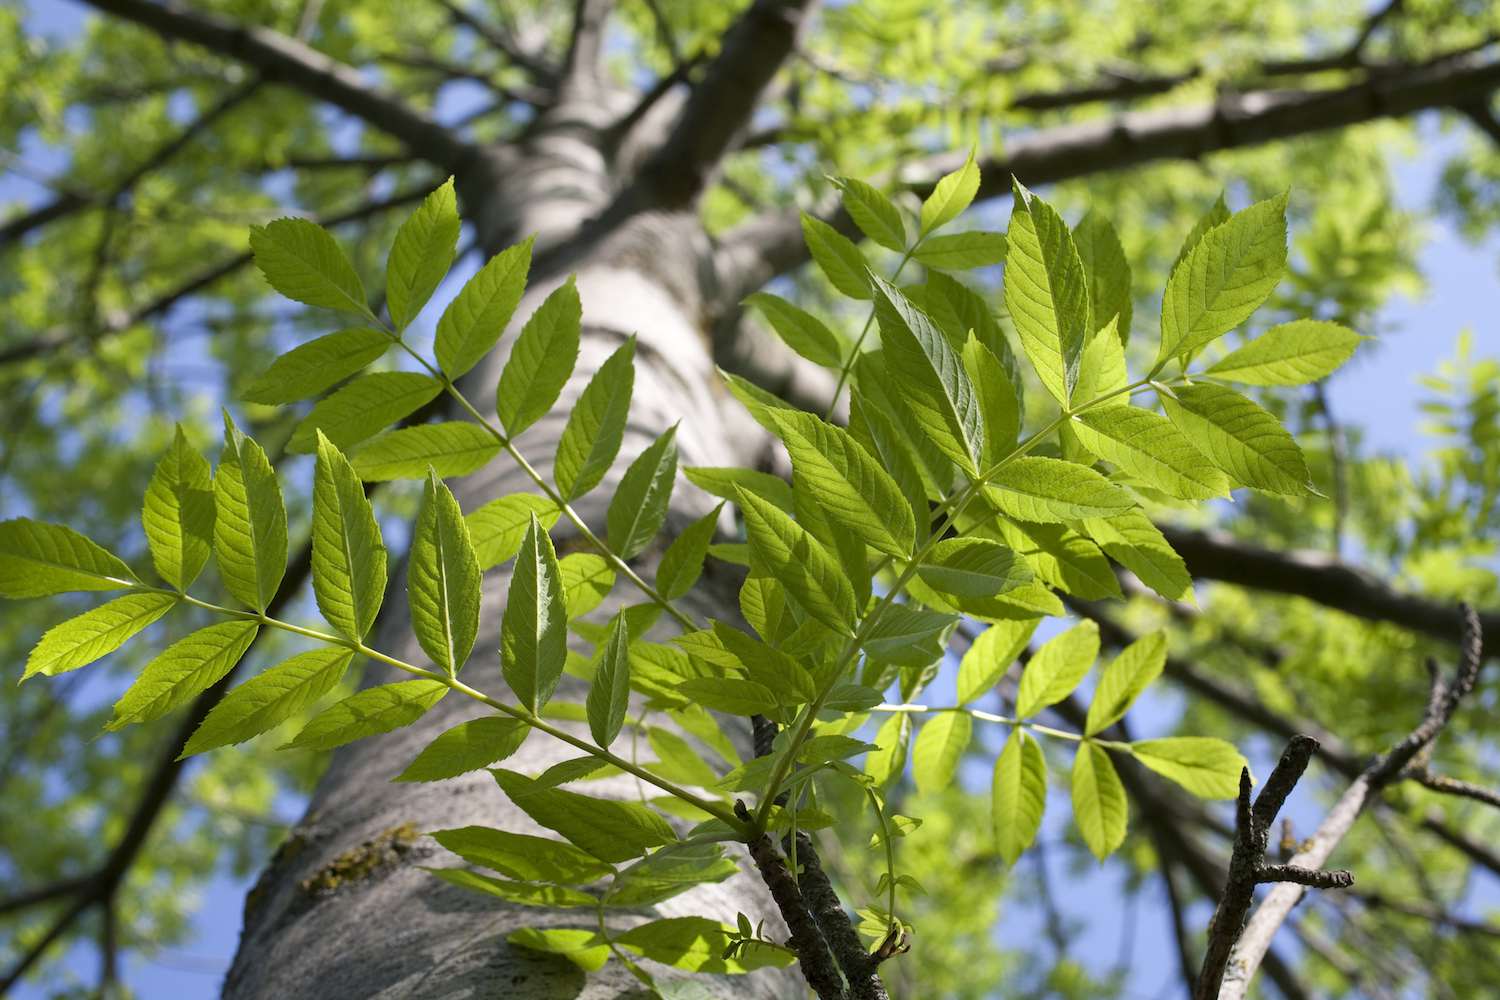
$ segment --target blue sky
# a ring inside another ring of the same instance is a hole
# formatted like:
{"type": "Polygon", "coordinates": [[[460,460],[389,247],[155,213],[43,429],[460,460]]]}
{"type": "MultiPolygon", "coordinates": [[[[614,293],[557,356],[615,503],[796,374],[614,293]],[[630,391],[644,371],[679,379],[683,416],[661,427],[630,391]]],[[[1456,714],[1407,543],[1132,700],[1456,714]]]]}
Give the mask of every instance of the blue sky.
{"type": "MultiPolygon", "coordinates": [[[[1415,298],[1397,297],[1382,311],[1380,327],[1386,334],[1373,350],[1364,350],[1348,376],[1332,382],[1332,398],[1340,418],[1363,427],[1366,441],[1373,450],[1415,460],[1425,447],[1418,432],[1420,391],[1414,379],[1451,355],[1461,330],[1473,328],[1479,354],[1500,356],[1500,335],[1495,326],[1500,240],[1473,245],[1440,219],[1433,220],[1419,261],[1427,282],[1426,292],[1415,298]]],[[[191,940],[149,959],[131,955],[124,968],[125,980],[143,997],[217,997],[220,978],[236,948],[242,902],[249,882],[224,875],[210,882],[204,889],[191,940]]],[[[1124,923],[1136,919],[1123,910],[1119,872],[1109,868],[1081,879],[1069,870],[1063,853],[1054,850],[1048,862],[1052,884],[1072,883],[1061,904],[1068,915],[1085,921],[1085,931],[1075,940],[1079,955],[1100,955],[1096,968],[1112,965],[1124,923]]],[[[1170,932],[1159,896],[1148,895],[1133,933],[1131,996],[1154,996],[1174,970],[1170,932]]],[[[1398,168],[1398,189],[1407,208],[1428,208],[1444,158],[1453,150],[1457,136],[1441,133],[1428,121],[1420,154],[1398,168]]],[[[78,7],[46,1],[36,8],[37,24],[62,36],[77,30],[78,7]]],[[[1001,940],[1039,940],[1034,916],[1022,915],[1017,907],[997,931],[1001,940]]],[[[1171,698],[1145,703],[1134,717],[1144,731],[1169,724],[1175,710],[1171,698]]],[[[10,176],[0,176],[0,201],[38,197],[36,186],[10,176]]],[[[66,965],[87,983],[97,962],[92,948],[80,947],[70,953],[66,965]]],[[[1051,809],[1044,839],[1058,839],[1066,808],[1051,809]]],[[[34,986],[17,994],[28,1000],[46,995],[34,986]]],[[[1483,894],[1488,899],[1497,898],[1493,884],[1483,894]]],[[[1308,811],[1303,820],[1310,825],[1315,815],[1308,811]]],[[[1258,760],[1262,774],[1270,761],[1258,760]]]]}

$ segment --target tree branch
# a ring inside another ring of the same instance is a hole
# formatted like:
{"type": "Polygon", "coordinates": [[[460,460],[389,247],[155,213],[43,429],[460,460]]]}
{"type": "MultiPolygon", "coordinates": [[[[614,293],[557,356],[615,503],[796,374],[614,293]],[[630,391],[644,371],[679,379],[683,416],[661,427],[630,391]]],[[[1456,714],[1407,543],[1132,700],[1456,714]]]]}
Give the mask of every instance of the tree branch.
{"type": "Polygon", "coordinates": [[[403,141],[411,150],[451,173],[460,173],[478,149],[399,97],[368,83],[358,71],[289,36],[262,27],[245,25],[213,15],[190,10],[175,4],[160,4],[146,0],[83,0],[96,9],[147,28],[164,38],[194,43],[255,68],[267,81],[286,84],[317,100],[325,101],[362,121],[403,141]]]}
{"type": "Polygon", "coordinates": [[[561,99],[587,100],[595,98],[599,92],[602,45],[613,0],[575,0],[573,23],[558,91],[561,99]]]}
{"type": "Polygon", "coordinates": [[[552,66],[528,52],[512,37],[505,31],[484,21],[469,11],[457,0],[438,0],[453,22],[470,30],[487,44],[501,53],[528,73],[537,84],[544,87],[555,87],[558,81],[558,71],[552,66]]]}

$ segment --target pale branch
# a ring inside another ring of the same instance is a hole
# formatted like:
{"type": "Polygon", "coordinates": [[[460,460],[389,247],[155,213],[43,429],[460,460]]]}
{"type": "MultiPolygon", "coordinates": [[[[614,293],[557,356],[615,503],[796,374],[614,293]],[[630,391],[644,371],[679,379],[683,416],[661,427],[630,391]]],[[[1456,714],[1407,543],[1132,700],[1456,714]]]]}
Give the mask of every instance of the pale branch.
{"type": "MultiPolygon", "coordinates": [[[[1012,174],[1032,187],[1165,160],[1198,159],[1209,154],[1436,108],[1458,107],[1489,95],[1500,85],[1500,59],[1486,57],[1482,50],[1441,56],[1428,62],[1373,73],[1345,86],[1299,90],[1266,90],[1224,95],[1215,103],[1129,112],[1106,118],[1036,130],[1009,140],[1004,154],[983,159],[980,200],[1009,194],[1012,174]]],[[[797,211],[788,212],[770,220],[755,220],[725,234],[720,243],[722,308],[728,308],[772,278],[802,265],[808,258],[797,211]]],[[[929,191],[940,175],[958,165],[951,157],[938,157],[915,165],[902,176],[900,185],[920,195],[929,191]]],[[[857,232],[850,218],[840,210],[827,213],[826,219],[845,233],[857,232]]]]}
{"type": "Polygon", "coordinates": [[[573,20],[558,90],[559,98],[563,100],[591,100],[597,98],[601,85],[600,73],[604,38],[609,17],[613,4],[612,0],[575,0],[573,20]]]}
{"type": "Polygon", "coordinates": [[[1402,777],[1415,781],[1430,790],[1442,794],[1471,799],[1500,809],[1500,792],[1480,785],[1434,773],[1426,767],[1408,770],[1402,777]]]}
{"type": "MultiPolygon", "coordinates": [[[[1478,615],[1465,605],[1463,609],[1463,632],[1459,662],[1451,680],[1445,680],[1436,669],[1432,669],[1432,694],[1421,722],[1402,740],[1370,764],[1337,801],[1318,828],[1288,864],[1303,868],[1320,868],[1348,832],[1357,818],[1385,786],[1400,779],[1407,766],[1426,750],[1447,725],[1464,697],[1474,689],[1483,660],[1482,626],[1478,615]]],[[[1271,891],[1253,913],[1235,948],[1216,1000],[1242,1000],[1276,932],[1305,893],[1305,886],[1285,882],[1271,891]]]]}
{"type": "Polygon", "coordinates": [[[377,57],[378,61],[420,72],[432,74],[444,82],[455,81],[469,81],[483,85],[503,100],[540,107],[550,104],[553,98],[552,92],[531,85],[509,86],[498,83],[493,72],[476,66],[454,62],[422,52],[412,51],[385,52],[377,57]]]}
{"type": "Polygon", "coordinates": [[[211,14],[199,12],[174,3],[157,3],[150,0],[83,0],[96,9],[142,26],[164,38],[196,44],[256,69],[265,80],[293,87],[312,99],[323,101],[402,141],[417,155],[452,173],[459,173],[477,154],[477,148],[417,108],[366,80],[358,71],[289,36],[263,27],[243,24],[211,14]]]}
{"type": "Polygon", "coordinates": [[[633,211],[645,207],[685,207],[699,195],[740,132],[750,120],[775,74],[794,50],[797,37],[815,5],[815,0],[756,0],[724,35],[718,55],[708,64],[661,146],[649,157],[629,191],[622,195],[619,211],[633,211]]]}
{"type": "Polygon", "coordinates": [[[558,81],[558,70],[542,59],[529,52],[514,39],[511,34],[499,26],[490,24],[469,11],[459,0],[437,0],[454,23],[469,30],[489,46],[499,52],[526,72],[536,84],[545,88],[555,88],[558,81]]]}

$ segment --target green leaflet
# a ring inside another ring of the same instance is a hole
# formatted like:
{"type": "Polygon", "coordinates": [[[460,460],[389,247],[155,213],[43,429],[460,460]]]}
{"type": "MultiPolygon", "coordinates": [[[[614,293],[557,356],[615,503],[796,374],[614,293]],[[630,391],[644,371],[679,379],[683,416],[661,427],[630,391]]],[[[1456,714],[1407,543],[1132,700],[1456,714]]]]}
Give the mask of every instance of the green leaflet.
{"type": "Polygon", "coordinates": [[[1130,745],[1131,754],[1148,768],[1178,784],[1196,796],[1213,799],[1232,799],[1237,797],[1241,772],[1247,765],[1246,760],[1233,745],[1224,740],[1205,737],[1175,737],[1171,738],[1136,741],[1130,745]]]}
{"type": "Polygon", "coordinates": [[[722,502],[710,512],[694,521],[671,542],[658,565],[655,582],[658,590],[667,600],[674,600],[688,593],[700,577],[709,546],[717,529],[723,506],[722,502]]]}
{"type": "Polygon", "coordinates": [[[633,359],[636,339],[632,336],[599,367],[573,407],[558,444],[554,469],[556,483],[564,500],[571,500],[586,493],[600,483],[619,450],[627,418],[634,381],[633,359]]]}
{"type": "Polygon", "coordinates": [[[285,571],[288,550],[287,517],[276,475],[260,445],[242,434],[225,412],[225,444],[213,482],[216,505],[214,528],[214,548],[223,584],[236,599],[258,611],[264,611],[275,596],[285,571]]]}
{"type": "Polygon", "coordinates": [[[224,746],[244,742],[270,730],[314,703],[341,680],[354,655],[352,650],[336,647],[325,647],[300,654],[252,678],[228,693],[209,713],[191,736],[179,759],[224,746]]]}
{"type": "Polygon", "coordinates": [[[522,705],[532,712],[539,712],[554,692],[561,677],[567,656],[567,612],[564,602],[561,574],[550,537],[534,518],[530,522],[513,570],[501,629],[501,667],[506,681],[522,705]]]}
{"type": "Polygon", "coordinates": [[[498,897],[510,903],[556,909],[597,907],[597,901],[593,895],[579,890],[555,885],[502,880],[455,868],[427,868],[437,877],[456,886],[498,897]]]}
{"type": "Polygon", "coordinates": [[[913,252],[913,258],[926,267],[940,270],[961,271],[1002,263],[1007,256],[1008,244],[1004,233],[972,231],[927,237],[913,252]]]}
{"type": "Polygon", "coordinates": [[[608,595],[615,581],[615,573],[603,557],[593,553],[571,553],[557,562],[567,617],[571,620],[587,614],[598,606],[608,595]]]}
{"type": "Polygon", "coordinates": [[[1227,495],[1230,483],[1173,423],[1160,415],[1137,406],[1092,409],[1076,415],[1069,425],[1086,449],[1171,496],[1183,499],[1205,499],[1227,495]]]}
{"type": "Polygon", "coordinates": [[[906,229],[900,212],[885,194],[864,181],[848,177],[840,177],[835,182],[841,190],[843,207],[860,231],[879,245],[899,253],[906,248],[906,229]]]}
{"type": "Polygon", "coordinates": [[[939,592],[955,596],[990,597],[1025,584],[1033,578],[1030,570],[1011,548],[994,541],[971,537],[953,537],[938,541],[917,571],[920,578],[939,592]]]}
{"type": "MultiPolygon", "coordinates": [[[[445,731],[435,739],[393,780],[400,782],[427,782],[447,779],[494,764],[514,754],[521,747],[532,728],[520,720],[497,715],[487,715],[460,724],[445,731]]],[[[530,876],[506,872],[516,878],[530,878],[530,876]]],[[[446,843],[450,850],[457,849],[446,843]]]]}
{"type": "Polygon", "coordinates": [[[146,666],[140,675],[115,705],[113,717],[105,728],[111,732],[127,725],[157,719],[209,688],[233,669],[255,639],[259,626],[255,621],[231,620],[201,629],[170,645],[146,666]]]}
{"type": "Polygon", "coordinates": [[[271,405],[295,402],[318,394],[359,371],[383,355],[393,342],[391,336],[383,331],[367,327],[355,327],[326,335],[299,346],[277,358],[240,396],[249,402],[271,405]]]}
{"type": "Polygon", "coordinates": [[[893,713],[882,723],[873,740],[879,749],[871,751],[866,756],[864,772],[874,783],[877,788],[884,788],[900,777],[905,768],[910,730],[910,716],[905,713],[893,713]]]}
{"type": "Polygon", "coordinates": [[[1207,373],[1218,378],[1250,385],[1279,386],[1301,385],[1326,377],[1347,361],[1363,338],[1347,328],[1331,322],[1308,320],[1298,320],[1274,327],[1227,355],[1208,369],[1207,373]]]}
{"type": "Polygon", "coordinates": [[[1047,775],[1045,758],[1039,744],[1022,729],[1016,726],[1011,732],[996,762],[992,782],[992,816],[998,852],[1007,865],[1013,865],[1022,853],[1034,842],[1040,827],[1046,801],[1047,775]]]}
{"type": "Polygon", "coordinates": [[[508,248],[490,259],[464,286],[445,310],[438,323],[435,344],[435,354],[441,370],[452,380],[467,372],[493,348],[508,324],[525,290],[534,239],[529,237],[521,243],[508,248]]]}
{"type": "Polygon", "coordinates": [[[365,689],[332,705],[312,719],[284,749],[327,750],[367,737],[392,731],[413,723],[434,706],[450,690],[444,683],[428,679],[413,679],[365,689]]]}
{"type": "Polygon", "coordinates": [[[950,458],[973,476],[985,451],[984,426],[979,399],[964,368],[960,354],[936,325],[895,287],[874,276],[876,291],[875,312],[888,367],[901,374],[896,384],[922,431],[950,458]]]}
{"type": "Polygon", "coordinates": [[[792,488],[785,480],[771,474],[748,469],[729,467],[698,467],[683,468],[684,476],[696,486],[713,495],[729,500],[736,499],[736,487],[742,488],[790,513],[795,505],[792,488]]]}
{"type": "Polygon", "coordinates": [[[914,542],[915,524],[910,507],[899,486],[870,454],[846,431],[804,411],[773,411],[771,417],[792,460],[795,481],[838,525],[854,532],[868,545],[900,559],[910,555],[914,542]]]}
{"type": "Polygon", "coordinates": [[[1001,520],[995,526],[1013,548],[1025,555],[1026,561],[1040,582],[1085,600],[1099,600],[1122,597],[1118,580],[1107,559],[1096,545],[1075,531],[1056,524],[1021,524],[1001,520]]]}
{"type": "Polygon", "coordinates": [[[532,494],[512,494],[489,502],[464,517],[482,571],[504,563],[514,557],[519,550],[534,515],[544,530],[550,530],[561,516],[559,508],[548,498],[532,494]]]}
{"type": "Polygon", "coordinates": [[[1102,861],[1123,843],[1127,827],[1128,808],[1124,790],[1113,764],[1104,750],[1091,742],[1085,742],[1077,749],[1071,779],[1074,816],[1085,843],[1098,860],[1102,861]]]}
{"type": "Polygon", "coordinates": [[[1123,346],[1115,333],[1114,320],[1090,337],[1085,347],[1073,396],[1076,407],[1102,400],[1090,408],[1115,407],[1129,405],[1129,399],[1123,390],[1129,385],[1129,379],[1123,346]]]}
{"type": "Polygon", "coordinates": [[[664,523],[675,480],[677,467],[676,425],[663,433],[634,459],[622,477],[608,508],[606,522],[609,545],[620,557],[628,559],[640,553],[651,541],[664,523]]]}
{"type": "Polygon", "coordinates": [[[629,637],[623,615],[617,614],[611,621],[609,632],[601,647],[598,663],[587,697],[586,706],[590,732],[598,746],[607,748],[618,734],[623,724],[628,706],[630,683],[629,660],[629,637]]]}
{"type": "Polygon", "coordinates": [[[180,591],[185,590],[195,581],[212,552],[215,503],[211,472],[208,460],[190,447],[180,425],[177,425],[172,446],[157,464],[145,494],[142,512],[142,524],[156,571],[169,585],[180,591]]]}
{"type": "Polygon", "coordinates": [[[990,476],[984,496],[1003,514],[1026,521],[1054,523],[1089,517],[1111,516],[1132,509],[1134,502],[1127,493],[1090,468],[1077,464],[1039,456],[1023,456],[1007,463],[990,476]]]}
{"type": "Polygon", "coordinates": [[[966,704],[986,694],[999,682],[1027,645],[1039,622],[1039,618],[997,622],[981,632],[962,657],[957,682],[957,695],[959,704],[966,704]]]}
{"type": "Polygon", "coordinates": [[[637,803],[594,798],[556,788],[548,788],[520,774],[502,769],[493,769],[492,773],[505,794],[537,823],[560,834],[570,842],[604,862],[619,863],[639,857],[648,850],[675,842],[677,838],[670,827],[656,812],[637,803]]]}
{"type": "Polygon", "coordinates": [[[548,838],[520,834],[478,826],[434,831],[431,835],[440,845],[474,865],[496,871],[513,879],[569,885],[585,885],[613,873],[613,867],[572,845],[548,838]]]}
{"type": "Polygon", "coordinates": [[[747,297],[743,304],[757,307],[779,337],[795,352],[813,363],[832,368],[840,368],[843,358],[843,348],[838,338],[823,322],[804,310],[773,294],[758,292],[747,297]]]}
{"type": "Polygon", "coordinates": [[[1009,245],[1004,285],[1005,301],[1024,351],[1047,390],[1065,408],[1070,402],[1085,342],[1092,331],[1088,279],[1068,227],[1052,207],[1013,180],[1014,204],[1008,236],[1009,245]]]}
{"type": "Polygon", "coordinates": [[[434,475],[429,475],[408,556],[408,595],[413,631],[426,654],[447,673],[455,676],[469,656],[477,635],[481,596],[481,571],[460,509],[449,489],[434,475]]]}
{"type": "Polygon", "coordinates": [[[250,244],[256,266],[275,290],[286,297],[312,306],[364,315],[368,314],[366,293],[357,273],[332,235],[311,221],[295,218],[281,218],[263,226],[251,226],[250,244]]]}
{"type": "Polygon", "coordinates": [[[743,489],[737,489],[737,501],[743,512],[752,553],[813,618],[842,634],[852,634],[852,625],[857,613],[853,590],[837,561],[821,544],[781,510],[743,489]]]}
{"type": "Polygon", "coordinates": [[[877,661],[924,669],[942,658],[948,636],[957,620],[953,615],[904,604],[896,604],[887,607],[865,638],[864,649],[870,658],[877,661]]]}
{"type": "Polygon", "coordinates": [[[923,476],[915,457],[884,414],[870,409],[858,385],[851,387],[849,397],[849,433],[880,461],[882,467],[897,484],[911,512],[917,543],[924,542],[929,531],[928,520],[930,512],[923,476]]]}
{"type": "Polygon", "coordinates": [[[414,213],[405,220],[398,230],[387,259],[386,280],[387,308],[396,329],[401,331],[415,318],[432,295],[453,263],[461,225],[457,210],[453,179],[451,177],[427,197],[414,213]]]}
{"type": "Polygon", "coordinates": [[[743,974],[764,967],[783,967],[795,962],[795,955],[787,949],[758,942],[736,950],[733,957],[725,957],[732,929],[714,920],[696,916],[657,919],[634,927],[616,936],[616,942],[652,960],[680,969],[707,974],[743,974]]]}
{"type": "Polygon", "coordinates": [[[425,478],[430,469],[443,478],[467,475],[483,467],[499,453],[501,446],[489,431],[480,425],[465,421],[453,421],[389,430],[354,447],[349,457],[359,478],[366,482],[425,478]]]}
{"type": "Polygon", "coordinates": [[[1277,419],[1248,398],[1223,386],[1209,384],[1183,385],[1161,399],[1168,417],[1210,461],[1239,484],[1271,493],[1299,496],[1314,492],[1303,452],[1277,419]]]}
{"type": "Polygon", "coordinates": [[[319,433],[314,482],[311,566],[313,587],[318,606],[327,621],[348,638],[360,643],[373,625],[384,597],[387,578],[387,555],[375,515],[354,468],[330,441],[319,433]]]}
{"type": "Polygon", "coordinates": [[[505,430],[513,437],[542,417],[556,402],[576,364],[580,342],[582,309],[574,278],[570,278],[551,292],[523,327],[512,348],[499,380],[496,393],[496,412],[505,430]]]}
{"type": "Polygon", "coordinates": [[[956,218],[966,209],[976,196],[981,178],[972,148],[964,163],[958,168],[940,178],[921,206],[919,236],[924,237],[956,218]]]}
{"type": "Polygon", "coordinates": [[[966,712],[938,712],[922,725],[912,748],[913,777],[920,793],[929,794],[940,792],[951,784],[963,754],[969,743],[972,730],[972,719],[966,712]]]}
{"type": "Polygon", "coordinates": [[[25,518],[0,521],[0,597],[15,599],[46,596],[72,591],[98,591],[127,588],[139,582],[126,563],[71,528],[25,518]]]}
{"type": "Polygon", "coordinates": [[[547,954],[556,954],[566,959],[586,973],[598,971],[609,961],[613,954],[612,950],[595,931],[587,929],[565,928],[522,928],[507,934],[507,941],[522,948],[547,954]]]}
{"type": "Polygon", "coordinates": [[[683,681],[677,686],[680,694],[691,701],[713,710],[735,715],[748,716],[759,714],[780,718],[781,701],[776,692],[760,683],[740,678],[697,677],[683,681]]]}
{"type": "Polygon", "coordinates": [[[656,851],[620,872],[605,895],[605,906],[651,906],[677,895],[696,885],[721,882],[733,876],[738,869],[735,862],[723,856],[723,849],[718,844],[692,843],[677,843],[656,851]]]}
{"type": "Polygon", "coordinates": [[[177,598],[170,594],[140,593],[125,595],[59,624],[48,630],[29,654],[22,680],[39,673],[52,676],[85,666],[116,650],[132,637],[159,619],[176,604],[177,598]]]}
{"type": "Polygon", "coordinates": [[[1199,242],[1174,269],[1164,292],[1158,368],[1172,357],[1187,356],[1246,320],[1270,295],[1285,269],[1287,250],[1286,206],[1289,195],[1284,193],[1232,215],[1229,220],[1205,232],[1199,242]]]}
{"type": "Polygon", "coordinates": [[[997,320],[994,307],[989,300],[960,281],[946,274],[930,272],[924,285],[904,289],[909,297],[942,328],[953,346],[960,349],[971,331],[1000,361],[1019,397],[1023,389],[1022,372],[1012,352],[1008,335],[997,320]]]}
{"type": "MultiPolygon", "coordinates": [[[[1123,344],[1129,340],[1133,308],[1130,268],[1118,236],[1110,222],[1101,214],[1090,210],[1072,231],[1073,241],[1087,277],[1092,309],[1092,333],[1102,330],[1113,322],[1119,342],[1123,344]]],[[[1090,397],[1078,396],[1084,401],[1090,397]]]]}
{"type": "Polygon", "coordinates": [[[669,781],[682,785],[708,788],[714,786],[719,780],[719,776],[687,740],[673,732],[659,727],[650,727],[648,734],[648,743],[658,759],[646,765],[650,770],[669,781]]]}
{"type": "Polygon", "coordinates": [[[1124,648],[1103,671],[1088,711],[1085,732],[1089,736],[1095,735],[1121,719],[1136,699],[1161,673],[1165,664],[1167,639],[1164,632],[1158,631],[1141,638],[1124,648]]]}
{"type": "Polygon", "coordinates": [[[1080,683],[1097,657],[1100,643],[1098,625],[1090,620],[1086,620],[1043,644],[1031,658],[1023,672],[1015,709],[1017,718],[1029,718],[1041,710],[1066,698],[1080,683]]]}
{"type": "Polygon", "coordinates": [[[1110,557],[1136,575],[1141,582],[1168,600],[1193,601],[1192,579],[1183,561],[1159,530],[1141,510],[1133,510],[1107,518],[1087,518],[1082,523],[1084,530],[1110,557]]]}
{"type": "Polygon", "coordinates": [[[952,460],[930,439],[888,369],[885,349],[860,353],[855,362],[856,389],[860,392],[865,429],[880,435],[888,451],[903,450],[908,452],[923,484],[923,508],[927,497],[945,496],[951,490],[956,473],[952,460]]]}
{"type": "Polygon", "coordinates": [[[1021,420],[1018,395],[1004,367],[995,355],[971,334],[963,346],[961,357],[965,370],[976,390],[984,425],[984,446],[980,465],[986,468],[1000,461],[1016,446],[1021,420]]]}
{"type": "Polygon", "coordinates": [[[870,275],[866,259],[855,244],[828,224],[804,212],[800,218],[805,241],[814,260],[836,290],[843,295],[858,300],[871,299],[870,275]]]}
{"type": "Polygon", "coordinates": [[[443,391],[442,383],[426,375],[412,372],[377,372],[358,377],[318,402],[296,428],[287,445],[288,450],[294,452],[310,452],[316,449],[317,432],[321,431],[342,450],[371,437],[429,403],[443,391]]]}
{"type": "Polygon", "coordinates": [[[1208,231],[1228,221],[1231,215],[1221,191],[1214,203],[1196,222],[1185,239],[1173,264],[1172,270],[1175,271],[1182,261],[1198,244],[1208,231]]]}

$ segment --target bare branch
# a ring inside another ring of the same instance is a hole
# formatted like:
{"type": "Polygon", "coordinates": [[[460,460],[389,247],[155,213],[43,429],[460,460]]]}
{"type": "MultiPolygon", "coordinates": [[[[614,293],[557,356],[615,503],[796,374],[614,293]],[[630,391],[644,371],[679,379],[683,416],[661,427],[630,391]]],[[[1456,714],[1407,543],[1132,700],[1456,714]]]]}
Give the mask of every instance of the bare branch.
{"type": "Polygon", "coordinates": [[[559,98],[585,100],[597,95],[600,85],[600,73],[603,41],[610,12],[613,5],[612,0],[575,0],[574,17],[559,88],[559,98]]]}
{"type": "Polygon", "coordinates": [[[1500,809],[1500,792],[1483,786],[1437,774],[1424,768],[1419,770],[1410,770],[1402,776],[1417,782],[1430,790],[1443,794],[1468,798],[1500,809]]]}
{"type": "Polygon", "coordinates": [[[168,38],[197,44],[256,69],[267,81],[286,84],[315,99],[325,101],[373,127],[404,141],[414,152],[450,172],[459,173],[475,154],[477,149],[423,112],[408,105],[399,97],[368,83],[358,71],[289,36],[262,27],[247,25],[172,4],[160,4],[146,0],[84,0],[96,9],[132,22],[168,38]]]}
{"type": "Polygon", "coordinates": [[[556,87],[559,72],[552,66],[528,52],[503,28],[488,23],[469,11],[457,0],[438,0],[454,23],[470,30],[487,44],[501,53],[528,73],[539,86],[556,87]]]}

